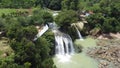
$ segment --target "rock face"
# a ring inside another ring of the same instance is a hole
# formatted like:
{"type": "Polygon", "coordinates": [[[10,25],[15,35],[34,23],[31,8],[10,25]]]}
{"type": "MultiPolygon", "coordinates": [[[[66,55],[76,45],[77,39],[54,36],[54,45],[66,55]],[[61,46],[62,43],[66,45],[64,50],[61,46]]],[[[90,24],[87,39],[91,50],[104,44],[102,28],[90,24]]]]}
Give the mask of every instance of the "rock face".
{"type": "Polygon", "coordinates": [[[81,30],[82,28],[83,30],[84,24],[83,22],[78,22],[77,24],[76,22],[76,26],[79,27],[77,28],[81,30]]]}
{"type": "MultiPolygon", "coordinates": [[[[96,38],[99,39],[105,39],[103,40],[108,39],[106,40],[111,39],[120,39],[120,33],[111,33],[107,34],[102,34],[96,38]]],[[[96,33],[94,32],[93,32],[94,34],[96,33]]]]}
{"type": "Polygon", "coordinates": [[[72,23],[71,26],[75,26],[80,30],[82,30],[84,26],[84,22],[79,22],[75,23],[72,23]]]}
{"type": "Polygon", "coordinates": [[[97,43],[98,47],[89,49],[88,54],[92,57],[96,59],[99,63],[99,68],[120,68],[120,40],[101,40],[97,43]]]}
{"type": "Polygon", "coordinates": [[[110,36],[114,38],[120,39],[120,33],[115,33],[117,34],[113,33],[110,33],[110,36]]]}

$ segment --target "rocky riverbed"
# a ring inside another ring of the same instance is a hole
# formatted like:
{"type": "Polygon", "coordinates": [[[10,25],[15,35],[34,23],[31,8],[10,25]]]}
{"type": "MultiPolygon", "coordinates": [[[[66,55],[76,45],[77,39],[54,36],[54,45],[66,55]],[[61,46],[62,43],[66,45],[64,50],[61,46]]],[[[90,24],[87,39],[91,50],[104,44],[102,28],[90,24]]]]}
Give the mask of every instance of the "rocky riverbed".
{"type": "Polygon", "coordinates": [[[99,64],[99,67],[97,68],[120,68],[120,39],[109,39],[105,40],[101,39],[103,40],[98,40],[97,45],[97,47],[88,49],[87,54],[88,52],[88,55],[97,60],[99,64]]]}

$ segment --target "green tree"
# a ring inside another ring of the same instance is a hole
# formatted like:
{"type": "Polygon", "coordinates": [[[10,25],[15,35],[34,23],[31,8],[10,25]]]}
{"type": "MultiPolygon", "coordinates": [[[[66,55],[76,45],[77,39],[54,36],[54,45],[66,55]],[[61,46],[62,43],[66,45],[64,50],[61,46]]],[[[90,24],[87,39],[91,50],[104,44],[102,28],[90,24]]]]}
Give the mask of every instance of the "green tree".
{"type": "Polygon", "coordinates": [[[27,26],[29,27],[24,27],[21,33],[24,35],[22,36],[32,41],[37,33],[37,28],[36,30],[35,26],[27,26]]]}
{"type": "Polygon", "coordinates": [[[34,22],[31,21],[31,17],[25,17],[21,16],[17,18],[17,19],[21,25],[25,27],[25,26],[34,25],[34,22]]]}
{"type": "Polygon", "coordinates": [[[44,18],[44,23],[53,22],[53,19],[52,14],[51,14],[48,12],[44,12],[42,16],[43,20],[44,18]]]}
{"type": "Polygon", "coordinates": [[[11,39],[17,38],[17,37],[21,38],[22,36],[21,30],[21,26],[17,21],[12,19],[11,21],[10,19],[9,24],[12,20],[13,23],[10,23],[12,24],[5,26],[7,27],[9,27],[5,29],[7,29],[7,36],[11,39]]]}
{"type": "Polygon", "coordinates": [[[91,15],[87,18],[88,24],[86,27],[86,28],[89,32],[92,28],[93,29],[97,27],[100,28],[102,33],[118,32],[119,32],[120,22],[119,23],[120,19],[120,16],[119,18],[120,12],[120,8],[117,6],[120,6],[120,2],[119,4],[120,1],[116,0],[113,1],[109,0],[102,0],[100,1],[96,4],[92,6],[91,11],[92,9],[95,13],[91,15]]]}
{"type": "Polygon", "coordinates": [[[36,10],[33,12],[33,15],[31,19],[33,19],[30,21],[34,22],[34,23],[39,25],[48,23],[49,22],[53,22],[53,18],[51,14],[47,11],[40,9],[36,10]]]}
{"type": "MultiPolygon", "coordinates": [[[[53,63],[54,64],[52,59],[51,58],[50,53],[49,55],[50,50],[49,46],[50,46],[48,42],[45,38],[37,38],[39,39],[35,42],[37,51],[38,53],[41,57],[41,68],[53,68],[54,67],[53,63]]],[[[39,63],[39,65],[40,65],[40,64],[39,63]]]]}
{"type": "Polygon", "coordinates": [[[0,20],[0,31],[3,31],[5,28],[5,23],[3,19],[1,17],[0,20]]]}
{"type": "Polygon", "coordinates": [[[50,50],[49,54],[52,56],[55,54],[55,47],[54,43],[55,43],[54,33],[52,32],[50,31],[52,30],[49,30],[42,36],[48,41],[50,50]]]}
{"type": "Polygon", "coordinates": [[[37,5],[35,6],[41,6],[43,8],[48,7],[48,6],[50,2],[50,0],[36,0],[35,4],[37,5]]]}
{"type": "Polygon", "coordinates": [[[37,52],[36,53],[35,44],[25,38],[23,38],[20,42],[13,40],[10,45],[11,46],[15,53],[15,56],[14,60],[15,58],[15,63],[22,65],[24,65],[24,63],[28,62],[32,64],[32,66],[34,66],[36,61],[39,60],[35,58],[37,57],[35,57],[37,52]]]}
{"type": "Polygon", "coordinates": [[[104,23],[102,27],[103,27],[102,31],[106,33],[113,32],[119,32],[119,30],[117,29],[120,29],[120,28],[118,28],[120,26],[120,23],[114,18],[106,18],[104,23]]]}
{"type": "Polygon", "coordinates": [[[74,10],[78,10],[78,6],[79,0],[63,0],[61,3],[63,11],[65,9],[66,10],[70,10],[70,9],[74,10]]]}
{"type": "Polygon", "coordinates": [[[56,17],[56,20],[55,20],[58,25],[61,26],[62,29],[67,30],[71,25],[71,23],[74,23],[78,21],[77,13],[75,11],[71,10],[67,10],[62,12],[56,17]]]}
{"type": "Polygon", "coordinates": [[[61,0],[51,0],[49,5],[48,8],[55,10],[60,10],[61,8],[61,0]]]}
{"type": "Polygon", "coordinates": [[[68,8],[67,4],[68,6],[68,0],[63,0],[61,3],[62,7],[62,10],[67,10],[68,8]]]}

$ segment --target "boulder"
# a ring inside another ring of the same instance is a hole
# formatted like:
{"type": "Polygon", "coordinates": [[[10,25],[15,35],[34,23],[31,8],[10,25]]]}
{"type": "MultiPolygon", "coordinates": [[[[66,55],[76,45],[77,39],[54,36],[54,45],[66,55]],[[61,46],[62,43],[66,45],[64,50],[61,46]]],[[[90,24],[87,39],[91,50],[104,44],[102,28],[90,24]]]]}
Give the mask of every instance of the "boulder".
{"type": "Polygon", "coordinates": [[[111,37],[120,39],[120,33],[115,33],[117,34],[113,33],[110,33],[110,35],[111,37]]]}
{"type": "Polygon", "coordinates": [[[72,23],[71,26],[75,26],[80,30],[82,30],[84,26],[84,22],[79,22],[75,23],[72,23]]]}

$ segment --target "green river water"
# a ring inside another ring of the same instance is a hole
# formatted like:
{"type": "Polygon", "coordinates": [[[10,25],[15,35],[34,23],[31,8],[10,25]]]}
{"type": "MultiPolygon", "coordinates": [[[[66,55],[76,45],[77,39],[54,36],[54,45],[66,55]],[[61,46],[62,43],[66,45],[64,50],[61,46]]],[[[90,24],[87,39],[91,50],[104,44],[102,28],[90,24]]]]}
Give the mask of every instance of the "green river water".
{"type": "Polygon", "coordinates": [[[86,38],[88,39],[80,40],[76,40],[75,43],[78,44],[82,45],[83,49],[84,50],[80,53],[76,53],[70,56],[66,57],[64,57],[61,61],[58,57],[54,57],[53,59],[55,64],[57,68],[98,68],[98,65],[96,61],[92,58],[86,55],[86,51],[88,47],[92,47],[96,46],[96,41],[95,40],[91,38],[86,38]],[[61,62],[64,61],[66,62],[61,62]]]}

